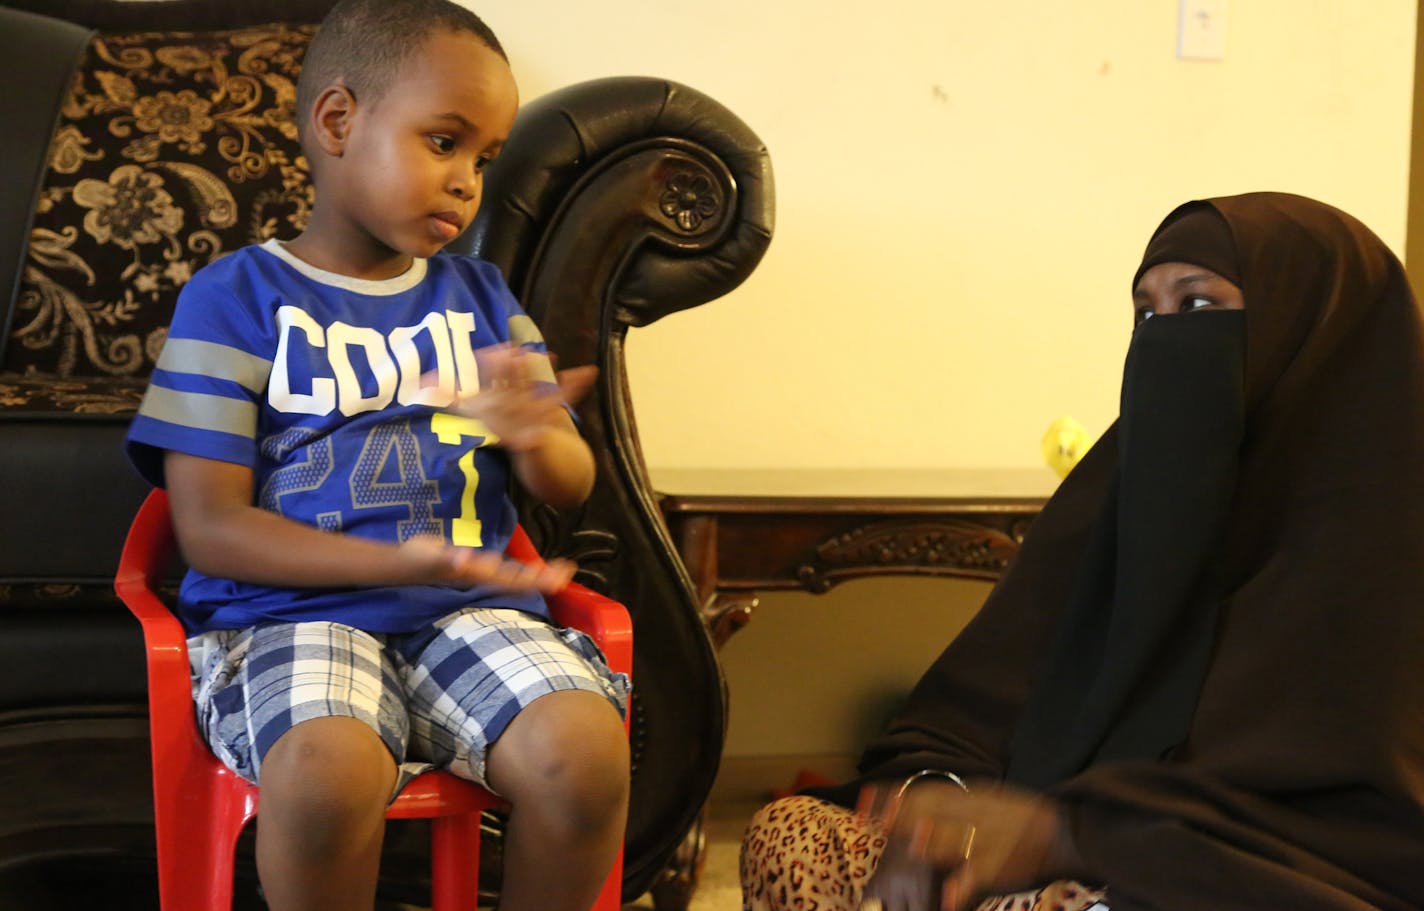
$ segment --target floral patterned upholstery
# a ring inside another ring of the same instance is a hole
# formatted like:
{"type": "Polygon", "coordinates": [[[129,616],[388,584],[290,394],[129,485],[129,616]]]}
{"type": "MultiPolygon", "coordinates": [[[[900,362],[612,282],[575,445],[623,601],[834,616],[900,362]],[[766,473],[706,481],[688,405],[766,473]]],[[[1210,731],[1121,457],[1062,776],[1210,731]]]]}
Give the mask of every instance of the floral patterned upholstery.
{"type": "Polygon", "coordinates": [[[92,41],[85,64],[78,68],[56,126],[0,372],[0,405],[6,409],[82,413],[134,411],[163,342],[180,288],[196,270],[234,249],[272,237],[291,238],[303,228],[313,200],[293,114],[300,59],[316,27],[307,25],[274,24],[228,31],[103,34],[92,41]]]}

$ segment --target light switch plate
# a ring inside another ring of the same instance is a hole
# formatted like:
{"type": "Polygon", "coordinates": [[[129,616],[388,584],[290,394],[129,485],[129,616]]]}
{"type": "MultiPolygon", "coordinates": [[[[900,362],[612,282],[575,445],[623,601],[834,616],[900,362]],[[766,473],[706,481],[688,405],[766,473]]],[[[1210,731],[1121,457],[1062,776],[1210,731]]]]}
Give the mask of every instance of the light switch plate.
{"type": "Polygon", "coordinates": [[[1179,26],[1177,55],[1180,60],[1224,60],[1226,51],[1227,0],[1179,0],[1179,26]]]}

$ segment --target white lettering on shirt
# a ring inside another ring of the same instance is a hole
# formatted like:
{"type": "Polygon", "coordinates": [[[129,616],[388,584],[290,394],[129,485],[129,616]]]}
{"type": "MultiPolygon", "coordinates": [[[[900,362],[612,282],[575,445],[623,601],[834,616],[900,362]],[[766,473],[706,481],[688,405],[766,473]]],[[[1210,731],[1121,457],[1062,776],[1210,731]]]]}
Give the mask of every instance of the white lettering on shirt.
{"type": "Polygon", "coordinates": [[[336,321],[324,329],[309,314],[293,305],[284,305],[277,310],[279,338],[268,394],[269,405],[280,412],[322,415],[338,410],[347,417],[387,407],[393,402],[441,407],[451,404],[459,395],[479,390],[478,369],[473,349],[474,313],[454,311],[427,314],[417,325],[394,328],[386,337],[375,329],[336,321]],[[422,333],[428,336],[435,363],[423,363],[416,341],[422,333]],[[293,378],[306,379],[311,392],[293,392],[293,378]],[[353,349],[359,349],[361,356],[353,357],[353,349]]]}
{"type": "MultiPolygon", "coordinates": [[[[390,343],[399,367],[400,381],[397,398],[401,405],[423,404],[440,407],[448,404],[455,398],[452,340],[454,317],[464,316],[473,328],[473,315],[466,313],[447,313],[444,319],[439,313],[430,313],[416,327],[401,327],[391,332],[390,343]],[[436,361],[435,376],[438,382],[431,386],[422,386],[424,374],[415,340],[420,332],[427,333],[434,351],[436,361]]],[[[471,346],[467,343],[459,347],[467,349],[471,346]]]]}
{"type": "Polygon", "coordinates": [[[294,330],[300,330],[311,348],[326,348],[325,334],[319,325],[304,311],[294,306],[286,305],[279,308],[276,315],[279,331],[279,342],[269,386],[269,402],[274,409],[281,412],[320,415],[328,414],[335,405],[335,384],[331,378],[313,377],[310,384],[311,392],[306,394],[292,392],[287,366],[292,353],[289,341],[294,330]]]}

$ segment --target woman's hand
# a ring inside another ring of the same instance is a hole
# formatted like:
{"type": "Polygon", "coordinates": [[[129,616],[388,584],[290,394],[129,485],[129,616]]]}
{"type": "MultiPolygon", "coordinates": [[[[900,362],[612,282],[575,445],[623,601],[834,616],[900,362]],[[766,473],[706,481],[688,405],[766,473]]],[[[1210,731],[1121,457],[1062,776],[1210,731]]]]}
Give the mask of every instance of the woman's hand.
{"type": "Polygon", "coordinates": [[[887,831],[886,856],[891,862],[882,878],[880,868],[867,884],[865,895],[894,911],[941,908],[945,911],[963,911],[978,897],[1018,891],[1074,875],[1079,867],[1062,809],[1050,798],[1009,787],[967,791],[951,783],[926,778],[908,789],[900,799],[878,799],[874,793],[862,799],[862,806],[881,804],[884,808],[874,811],[887,831]],[[919,899],[929,888],[918,883],[941,880],[937,899],[919,899]]]}
{"type": "Polygon", "coordinates": [[[863,888],[861,907],[862,911],[930,911],[941,907],[943,883],[943,873],[924,858],[912,856],[903,840],[889,840],[873,873],[863,888]]]}

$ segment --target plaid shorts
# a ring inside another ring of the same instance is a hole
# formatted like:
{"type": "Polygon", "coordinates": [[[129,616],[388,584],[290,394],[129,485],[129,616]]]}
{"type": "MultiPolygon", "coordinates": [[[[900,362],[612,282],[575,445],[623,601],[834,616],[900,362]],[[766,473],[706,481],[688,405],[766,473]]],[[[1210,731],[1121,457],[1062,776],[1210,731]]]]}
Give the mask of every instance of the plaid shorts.
{"type": "Polygon", "coordinates": [[[300,722],[321,717],[355,717],[380,735],[400,767],[396,793],[413,775],[438,766],[486,787],[486,752],[520,710],[542,695],[563,690],[587,690],[604,696],[625,718],[630,685],[626,675],[610,671],[598,646],[581,631],[556,627],[541,618],[517,610],[474,608],[453,612],[426,629],[408,634],[372,634],[335,622],[268,623],[241,630],[207,632],[188,640],[198,724],[218,759],[242,777],[257,783],[263,757],[280,736],[300,722]]]}

